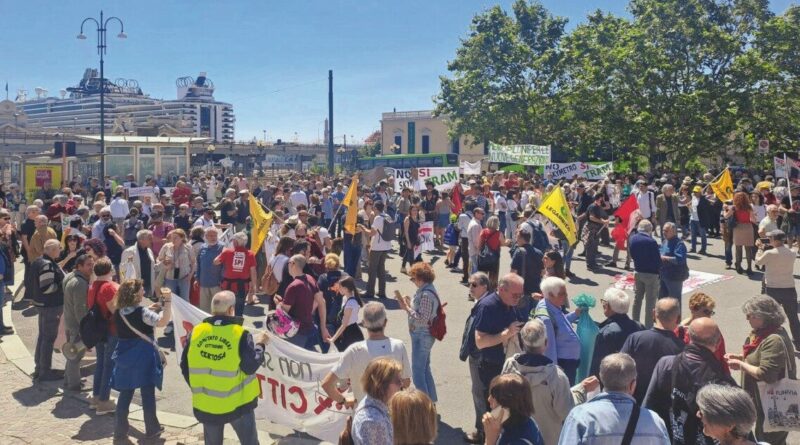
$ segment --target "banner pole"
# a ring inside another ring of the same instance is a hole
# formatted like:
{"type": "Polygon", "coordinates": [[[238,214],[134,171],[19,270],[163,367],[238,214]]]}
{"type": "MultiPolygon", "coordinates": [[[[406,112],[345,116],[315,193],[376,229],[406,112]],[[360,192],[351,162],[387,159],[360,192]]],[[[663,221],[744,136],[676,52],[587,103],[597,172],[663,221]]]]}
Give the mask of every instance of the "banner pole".
{"type": "Polygon", "coordinates": [[[726,165],[726,168],[722,170],[723,171],[719,174],[707,184],[706,185],[703,189],[703,194],[707,190],[710,185],[710,184],[715,182],[723,175],[725,171],[729,169],[729,167],[730,166],[726,165]]]}
{"type": "Polygon", "coordinates": [[[787,156],[785,152],[784,153],[784,173],[787,184],[787,185],[789,192],[788,194],[790,203],[790,209],[793,205],[793,202],[791,192],[791,183],[789,178],[789,174],[790,168],[788,164],[787,156]]]}

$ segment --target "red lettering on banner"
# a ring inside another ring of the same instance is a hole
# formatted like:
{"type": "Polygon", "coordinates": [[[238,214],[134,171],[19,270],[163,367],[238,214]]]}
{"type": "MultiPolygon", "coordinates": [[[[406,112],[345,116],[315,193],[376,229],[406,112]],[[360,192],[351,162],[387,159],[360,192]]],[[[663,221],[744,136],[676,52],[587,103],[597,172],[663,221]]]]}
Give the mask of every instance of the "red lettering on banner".
{"type": "Polygon", "coordinates": [[[302,389],[296,386],[291,386],[288,391],[291,394],[297,394],[301,402],[302,403],[298,406],[291,402],[290,402],[289,406],[292,410],[298,414],[304,414],[306,411],[308,406],[307,401],[303,392],[302,389]]]}
{"type": "Polygon", "coordinates": [[[273,403],[277,405],[277,396],[276,389],[279,384],[280,383],[276,380],[272,378],[266,378],[267,382],[271,385],[271,389],[272,399],[273,403]]]}
{"type": "Polygon", "coordinates": [[[263,399],[264,392],[263,389],[263,383],[266,379],[265,375],[260,374],[256,374],[256,378],[258,379],[259,383],[260,394],[259,395],[259,399],[263,399]]]}

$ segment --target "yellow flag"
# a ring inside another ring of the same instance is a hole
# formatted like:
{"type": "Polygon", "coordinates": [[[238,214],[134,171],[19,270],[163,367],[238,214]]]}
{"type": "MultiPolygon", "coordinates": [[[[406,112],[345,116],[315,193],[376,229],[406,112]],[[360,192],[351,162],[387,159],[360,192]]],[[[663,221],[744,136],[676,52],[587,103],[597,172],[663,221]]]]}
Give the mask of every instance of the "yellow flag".
{"type": "Polygon", "coordinates": [[[562,188],[557,186],[542,202],[538,210],[541,213],[560,229],[571,245],[575,244],[577,240],[577,230],[572,215],[570,211],[568,202],[563,192],[562,188]]]}
{"type": "Polygon", "coordinates": [[[727,167],[716,181],[710,183],[709,185],[717,197],[722,201],[728,201],[733,199],[733,183],[730,171],[727,167]]]}
{"type": "Polygon", "coordinates": [[[250,249],[254,254],[257,253],[262,246],[272,224],[273,218],[273,212],[266,212],[251,193],[249,196],[249,207],[252,226],[251,231],[251,245],[250,249]]]}
{"type": "Polygon", "coordinates": [[[344,228],[346,232],[354,235],[356,233],[356,229],[358,206],[358,196],[357,192],[358,186],[358,176],[354,175],[347,193],[342,204],[348,208],[345,220],[344,228]]]}

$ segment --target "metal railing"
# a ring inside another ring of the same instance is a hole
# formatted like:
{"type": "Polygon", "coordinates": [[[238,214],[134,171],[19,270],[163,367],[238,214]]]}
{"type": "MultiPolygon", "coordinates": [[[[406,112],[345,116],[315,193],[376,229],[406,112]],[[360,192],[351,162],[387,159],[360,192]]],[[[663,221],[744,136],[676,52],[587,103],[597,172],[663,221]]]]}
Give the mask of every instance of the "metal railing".
{"type": "Polygon", "coordinates": [[[392,112],[382,113],[382,120],[402,119],[433,118],[433,110],[422,110],[420,111],[410,111],[392,112]]]}

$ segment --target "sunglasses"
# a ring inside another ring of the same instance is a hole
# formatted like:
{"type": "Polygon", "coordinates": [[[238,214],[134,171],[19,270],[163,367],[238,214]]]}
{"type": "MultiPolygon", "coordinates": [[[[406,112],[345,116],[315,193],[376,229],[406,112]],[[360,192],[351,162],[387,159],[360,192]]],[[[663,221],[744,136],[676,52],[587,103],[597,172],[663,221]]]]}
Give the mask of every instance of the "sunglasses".
{"type": "Polygon", "coordinates": [[[479,285],[478,283],[472,282],[468,284],[471,286],[469,287],[478,287],[479,285]]]}
{"type": "Polygon", "coordinates": [[[110,218],[111,218],[111,215],[101,215],[101,218],[105,219],[110,218]]]}
{"type": "Polygon", "coordinates": [[[707,316],[713,316],[715,313],[715,311],[713,310],[708,309],[701,311],[707,316]]]}

